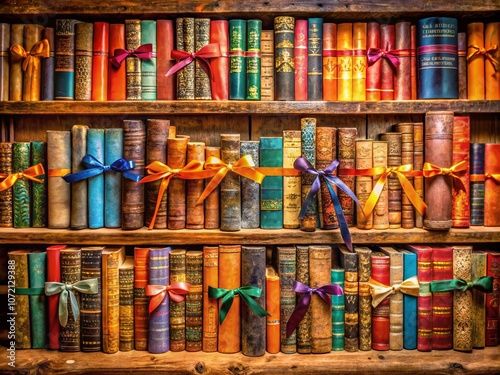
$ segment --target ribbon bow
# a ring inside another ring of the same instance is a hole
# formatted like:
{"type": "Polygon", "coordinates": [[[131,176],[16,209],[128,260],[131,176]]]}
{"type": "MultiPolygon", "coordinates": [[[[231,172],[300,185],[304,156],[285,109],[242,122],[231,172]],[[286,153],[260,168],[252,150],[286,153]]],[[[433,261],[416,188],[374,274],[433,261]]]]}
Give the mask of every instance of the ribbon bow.
{"type": "Polygon", "coordinates": [[[222,300],[219,317],[220,324],[222,324],[228,313],[232,305],[235,295],[239,295],[251,310],[260,317],[270,316],[270,314],[255,301],[252,297],[259,298],[262,292],[262,289],[256,286],[244,286],[230,290],[222,288],[216,288],[209,286],[208,293],[209,297],[218,299],[222,297],[222,300]]]}
{"type": "Polygon", "coordinates": [[[58,282],[45,282],[45,294],[49,296],[55,295],[60,293],[58,310],[59,316],[59,321],[62,327],[66,327],[68,320],[68,307],[67,303],[68,295],[69,293],[70,302],[75,322],[79,319],[80,312],[78,303],[74,294],[73,290],[86,294],[98,294],[98,281],[97,277],[92,279],[81,280],[71,284],[66,284],[58,282]]]}
{"type": "Polygon", "coordinates": [[[370,289],[370,293],[372,297],[372,305],[375,309],[386,297],[388,297],[399,292],[417,297],[419,296],[419,289],[420,287],[417,276],[414,276],[407,279],[401,283],[390,286],[385,285],[371,278],[368,283],[370,289]]]}
{"type": "Polygon", "coordinates": [[[343,191],[353,199],[357,205],[361,207],[357,198],[345,183],[338,177],[333,175],[333,173],[339,164],[339,160],[335,160],[323,170],[316,170],[305,157],[298,157],[294,163],[294,168],[300,171],[317,175],[301,208],[299,218],[303,218],[309,206],[318,193],[321,185],[320,180],[320,176],[324,179],[332,200],[339,223],[340,232],[343,240],[351,252],[353,251],[351,238],[347,223],[338,197],[331,185],[332,184],[336,186],[343,191]]]}
{"type": "Polygon", "coordinates": [[[135,161],[129,161],[123,158],[118,159],[109,166],[103,164],[93,156],[87,153],[82,159],[82,163],[86,169],[72,174],[67,174],[62,177],[66,182],[71,183],[96,176],[105,172],[122,172],[123,176],[128,179],[137,182],[141,179],[141,176],[129,171],[135,167],[135,161]]]}
{"type": "Polygon", "coordinates": [[[461,174],[468,170],[467,163],[464,161],[462,161],[449,168],[442,168],[434,165],[428,162],[424,163],[423,170],[423,176],[428,178],[430,177],[434,177],[438,175],[451,175],[454,179],[454,183],[458,184],[458,189],[465,191],[465,187],[462,180],[458,174],[461,174]]]}
{"type": "Polygon", "coordinates": [[[490,178],[498,184],[499,182],[500,184],[500,174],[485,173],[484,176],[485,179],[490,179],[490,178]]]}
{"type": "Polygon", "coordinates": [[[145,292],[146,296],[151,296],[149,304],[149,313],[153,312],[163,301],[167,294],[168,294],[171,299],[176,302],[181,302],[185,299],[185,295],[189,292],[190,288],[190,284],[185,282],[174,282],[169,285],[146,285],[145,292]]]}
{"type": "Polygon", "coordinates": [[[232,171],[240,175],[248,178],[260,184],[266,176],[254,169],[255,165],[251,156],[252,155],[245,155],[233,164],[227,164],[216,157],[210,156],[205,163],[205,169],[213,171],[214,177],[208,184],[196,204],[200,204],[220,183],[229,171],[232,171]]]}
{"type": "Polygon", "coordinates": [[[119,48],[114,51],[115,55],[111,59],[113,67],[117,69],[120,68],[121,62],[127,57],[132,56],[136,57],[140,59],[149,59],[153,57],[153,44],[144,44],[133,50],[128,50],[119,48]]]}
{"type": "Polygon", "coordinates": [[[430,282],[430,288],[432,292],[442,292],[446,291],[459,290],[463,292],[470,288],[477,289],[485,293],[491,293],[493,286],[493,276],[482,276],[472,281],[468,282],[460,278],[455,279],[447,280],[434,281],[430,282]]]}
{"type": "Polygon", "coordinates": [[[475,50],[467,56],[467,61],[475,57],[475,56],[484,55],[492,64],[496,72],[500,72],[500,51],[498,45],[493,45],[487,49],[480,47],[474,44],[467,47],[475,50]]]}
{"type": "Polygon", "coordinates": [[[200,65],[207,74],[213,80],[212,72],[209,61],[207,59],[211,58],[220,57],[221,55],[220,47],[218,43],[210,43],[210,44],[203,46],[199,51],[192,53],[184,51],[176,50],[171,51],[171,59],[180,59],[180,61],[170,68],[166,75],[167,77],[175,73],[183,68],[188,65],[196,59],[200,65]]]}
{"type": "Polygon", "coordinates": [[[45,173],[43,166],[44,165],[40,163],[30,167],[24,171],[11,174],[4,174],[0,173],[0,179],[4,178],[0,185],[0,191],[6,190],[14,185],[18,179],[24,177],[30,180],[34,181],[38,183],[43,183],[43,180],[35,178],[38,176],[46,174],[45,173]]]}
{"type": "Polygon", "coordinates": [[[329,284],[316,288],[312,288],[294,279],[293,286],[293,290],[298,293],[303,293],[288,321],[286,327],[286,335],[287,339],[291,335],[306,313],[309,307],[313,292],[315,293],[330,306],[332,305],[331,298],[327,295],[334,295],[338,296],[344,294],[342,287],[334,284],[329,284]]]}
{"type": "Polygon", "coordinates": [[[398,52],[396,51],[386,51],[382,49],[378,48],[369,48],[367,52],[368,61],[368,65],[370,66],[372,65],[381,58],[383,57],[387,59],[392,65],[394,68],[398,68],[400,63],[398,58],[393,54],[398,52]]]}
{"type": "Polygon", "coordinates": [[[24,60],[22,66],[23,71],[26,71],[30,66],[30,70],[38,68],[39,62],[40,57],[46,58],[50,57],[50,47],[48,39],[43,39],[34,45],[28,53],[23,46],[17,44],[11,47],[10,50],[12,54],[25,59],[24,60]]]}

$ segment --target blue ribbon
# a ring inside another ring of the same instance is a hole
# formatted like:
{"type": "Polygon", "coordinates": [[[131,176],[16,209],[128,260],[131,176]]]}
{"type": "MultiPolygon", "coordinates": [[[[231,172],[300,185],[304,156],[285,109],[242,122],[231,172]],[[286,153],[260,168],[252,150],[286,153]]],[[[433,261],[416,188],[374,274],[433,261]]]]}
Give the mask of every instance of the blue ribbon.
{"type": "Polygon", "coordinates": [[[340,202],[337,195],[330,184],[333,184],[346,193],[350,197],[351,197],[358,206],[362,207],[354,194],[346,184],[338,177],[333,174],[339,163],[336,159],[323,170],[316,170],[305,157],[298,157],[294,163],[294,168],[300,171],[316,175],[316,177],[306,198],[301,208],[299,219],[303,218],[309,206],[320,190],[321,184],[320,177],[324,179],[332,200],[339,224],[341,236],[349,250],[353,253],[352,241],[347,222],[344,215],[340,202]]]}
{"type": "Polygon", "coordinates": [[[86,154],[82,159],[82,163],[86,169],[81,171],[63,176],[63,178],[66,182],[71,183],[90,178],[106,172],[121,172],[124,178],[137,182],[143,177],[130,171],[135,167],[135,161],[129,161],[123,158],[118,159],[109,166],[102,163],[90,154],[86,154]]]}

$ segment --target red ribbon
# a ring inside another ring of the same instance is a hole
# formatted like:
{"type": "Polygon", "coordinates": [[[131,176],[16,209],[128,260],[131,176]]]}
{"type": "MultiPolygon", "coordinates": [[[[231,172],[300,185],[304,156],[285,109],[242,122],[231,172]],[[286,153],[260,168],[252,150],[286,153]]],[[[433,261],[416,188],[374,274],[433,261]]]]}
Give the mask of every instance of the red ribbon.
{"type": "Polygon", "coordinates": [[[394,55],[396,55],[401,51],[397,50],[394,50],[386,51],[382,49],[378,48],[369,48],[367,52],[368,60],[368,66],[371,66],[381,58],[383,57],[389,60],[389,61],[393,66],[394,68],[398,68],[400,63],[399,64],[399,59],[394,55]]]}
{"type": "Polygon", "coordinates": [[[169,285],[146,285],[145,292],[146,296],[151,296],[149,307],[149,313],[153,312],[163,301],[167,294],[167,293],[172,300],[176,302],[181,302],[185,299],[185,295],[189,292],[190,288],[190,284],[185,282],[174,282],[169,285]]]}
{"type": "Polygon", "coordinates": [[[220,47],[218,43],[212,43],[202,47],[199,51],[192,53],[184,51],[174,50],[172,51],[171,56],[172,59],[180,59],[180,61],[170,68],[166,75],[167,77],[175,73],[183,68],[188,65],[196,59],[197,59],[204,71],[208,74],[211,79],[213,78],[210,65],[207,59],[211,58],[220,57],[221,55],[220,47]]]}
{"type": "Polygon", "coordinates": [[[116,49],[114,50],[115,55],[111,59],[112,64],[116,69],[120,68],[121,62],[127,57],[132,56],[136,57],[140,59],[149,59],[154,56],[152,52],[153,50],[153,44],[144,44],[134,50],[116,49]]]}

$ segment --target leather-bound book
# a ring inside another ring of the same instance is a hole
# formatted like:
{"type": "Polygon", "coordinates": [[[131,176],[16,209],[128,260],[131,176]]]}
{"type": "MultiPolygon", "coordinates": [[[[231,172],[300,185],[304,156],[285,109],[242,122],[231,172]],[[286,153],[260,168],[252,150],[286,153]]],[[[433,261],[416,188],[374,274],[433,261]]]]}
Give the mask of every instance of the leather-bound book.
{"type": "MultiPolygon", "coordinates": [[[[23,101],[40,101],[41,69],[41,63],[37,64],[28,64],[27,68],[23,70],[23,101]]],[[[43,26],[35,24],[26,24],[24,28],[24,35],[23,39],[24,43],[24,49],[28,52],[30,52],[37,42],[38,43],[41,39],[43,26]]],[[[39,59],[39,56],[34,58],[39,59]]]]}
{"type": "Polygon", "coordinates": [[[93,37],[92,75],[92,85],[91,98],[95,101],[106,101],[108,98],[108,77],[109,33],[109,23],[105,22],[94,22],[93,37]]]}
{"type": "Polygon", "coordinates": [[[133,256],[127,256],[125,260],[119,267],[119,351],[130,351],[134,349],[134,261],[133,256]]]}
{"type": "MultiPolygon", "coordinates": [[[[205,212],[204,210],[205,224],[205,229],[218,229],[220,226],[220,188],[218,185],[207,197],[204,202],[205,212]]],[[[205,160],[212,156],[216,157],[219,159],[221,158],[220,147],[206,146],[205,149],[205,160]]],[[[210,182],[206,181],[206,185],[210,182]]]]}
{"type": "MultiPolygon", "coordinates": [[[[88,212],[89,228],[93,229],[98,228],[102,228],[104,225],[104,174],[99,174],[88,179],[88,212]]],[[[104,129],[90,128],[87,133],[87,154],[89,154],[96,158],[99,162],[104,163],[105,140],[104,139],[104,129]]]]}
{"type": "Polygon", "coordinates": [[[270,315],[266,317],[266,351],[271,354],[275,354],[279,353],[281,340],[280,324],[280,279],[275,269],[271,266],[266,266],[266,302],[265,309],[270,315]]]}
{"type": "Polygon", "coordinates": [[[261,100],[261,42],[262,20],[247,20],[247,40],[246,63],[246,100],[261,100]]]}
{"type": "MultiPolygon", "coordinates": [[[[112,63],[110,58],[108,68],[108,100],[126,100],[127,97],[126,92],[126,84],[127,80],[126,75],[126,62],[123,62],[117,69],[112,63]]],[[[109,56],[115,56],[115,51],[118,49],[126,49],[125,38],[125,24],[109,24],[109,56]]]]}
{"type": "Polygon", "coordinates": [[[338,89],[337,84],[337,50],[336,52],[337,44],[337,25],[334,23],[324,23],[323,26],[323,97],[322,99],[326,101],[336,101],[338,89]]]}
{"type": "MultiPolygon", "coordinates": [[[[432,349],[453,349],[453,291],[445,291],[443,292],[432,292],[432,323],[433,327],[432,338],[432,349]]],[[[432,265],[433,281],[446,280],[451,280],[453,277],[453,248],[448,246],[439,246],[433,245],[432,256],[432,265]]]]}
{"type": "Polygon", "coordinates": [[[10,37],[11,27],[9,23],[0,23],[0,77],[1,81],[0,90],[0,101],[5,101],[9,100],[9,57],[10,37]]]}
{"type": "MultiPolygon", "coordinates": [[[[71,183],[71,229],[83,229],[88,227],[88,184],[86,179],[71,183]]],[[[81,161],[87,152],[87,141],[88,125],[74,125],[71,130],[72,135],[71,158],[71,172],[76,173],[85,169],[81,161]]]]}
{"type": "Polygon", "coordinates": [[[105,247],[82,247],[81,252],[81,280],[97,278],[98,282],[98,292],[95,294],[81,294],[81,301],[80,315],[81,319],[80,323],[81,333],[81,350],[85,352],[92,352],[101,351],[102,347],[101,336],[102,338],[102,312],[101,308],[102,302],[102,294],[101,290],[102,282],[101,276],[102,254],[105,247]]]}
{"type": "Polygon", "coordinates": [[[48,57],[42,59],[41,64],[41,85],[40,100],[54,100],[54,85],[55,43],[55,29],[52,27],[45,27],[42,31],[42,40],[47,39],[49,47],[50,52],[48,57]]]}
{"type": "MultiPolygon", "coordinates": [[[[16,181],[12,188],[13,204],[13,226],[16,228],[23,228],[30,227],[31,223],[31,182],[26,178],[21,178],[16,181]]],[[[12,168],[13,173],[23,172],[30,167],[30,158],[31,154],[30,150],[31,146],[30,142],[17,142],[13,143],[12,168]]]]}
{"type": "Polygon", "coordinates": [[[54,84],[54,98],[57,100],[73,100],[75,97],[75,25],[79,22],[74,19],[56,19],[55,36],[55,61],[54,84]]]}
{"type": "Polygon", "coordinates": [[[261,101],[270,101],[274,100],[275,87],[274,86],[275,82],[274,75],[275,70],[274,47],[274,30],[262,30],[261,35],[261,101]]]}
{"type": "MultiPolygon", "coordinates": [[[[170,298],[168,293],[165,293],[163,298],[159,304],[152,311],[149,307],[149,310],[148,352],[155,354],[167,352],[170,346],[170,336],[169,327],[170,323],[169,316],[169,312],[170,298]]],[[[149,248],[149,258],[148,262],[149,268],[149,277],[148,286],[164,286],[169,285],[170,270],[169,267],[169,258],[170,247],[163,248],[149,248]]],[[[152,297],[149,303],[151,304],[154,297],[152,297]]]]}
{"type": "MultiPolygon", "coordinates": [[[[197,180],[190,180],[186,181],[186,229],[203,229],[205,220],[204,217],[204,203],[196,204],[204,189],[204,182],[202,178],[197,180]]],[[[188,142],[187,147],[187,162],[194,160],[204,163],[205,161],[205,142],[188,142]]]]}
{"type": "MultiPolygon", "coordinates": [[[[13,227],[13,210],[12,191],[12,187],[4,190],[0,191],[0,227],[13,227]]],[[[0,173],[8,175],[12,174],[12,151],[13,143],[5,142],[0,142],[0,173]]]]}
{"type": "MultiPolygon", "coordinates": [[[[47,296],[47,308],[48,348],[54,350],[59,349],[59,337],[60,327],[58,310],[59,302],[59,294],[47,296]]],[[[60,253],[60,251],[66,247],[65,245],[53,245],[46,248],[47,257],[46,282],[61,282],[60,253]]]]}
{"type": "Polygon", "coordinates": [[[338,101],[352,101],[353,88],[352,84],[353,72],[353,41],[352,39],[353,23],[339,23],[337,26],[337,55],[338,63],[337,67],[338,87],[338,101]]]}
{"type": "MultiPolygon", "coordinates": [[[[473,348],[473,327],[472,323],[473,319],[473,303],[472,288],[464,290],[453,290],[453,349],[459,351],[471,352],[473,348]]],[[[467,282],[472,282],[472,246],[453,246],[453,279],[461,279],[467,282]]]]}
{"type": "Polygon", "coordinates": [[[485,58],[484,54],[478,53],[473,53],[484,49],[484,22],[474,22],[467,25],[467,78],[469,76],[467,88],[467,98],[470,100],[485,100],[485,58]],[[474,77],[474,79],[470,79],[470,77],[474,77]]]}
{"type": "MultiPolygon", "coordinates": [[[[22,68],[23,58],[14,54],[10,53],[9,86],[9,101],[21,101],[23,97],[22,95],[23,83],[23,72],[22,68]]],[[[10,46],[19,45],[23,45],[24,24],[11,24],[10,42],[10,46]]]]}
{"type": "Polygon", "coordinates": [[[425,245],[405,245],[405,248],[417,255],[417,275],[420,287],[417,299],[417,350],[422,351],[432,351],[432,294],[430,290],[430,283],[432,280],[432,248],[425,245]]]}
{"type": "Polygon", "coordinates": [[[209,298],[208,291],[209,286],[215,287],[219,285],[219,250],[218,246],[203,246],[203,312],[202,316],[203,322],[203,327],[202,350],[205,352],[217,352],[217,344],[219,317],[218,300],[214,298],[209,298]]]}
{"type": "Polygon", "coordinates": [[[344,287],[345,303],[345,351],[352,352],[358,351],[359,345],[359,329],[358,325],[359,321],[359,309],[358,302],[359,300],[358,253],[349,251],[345,245],[339,245],[340,257],[340,265],[345,271],[344,287]]]}
{"type": "MultiPolygon", "coordinates": [[[[414,151],[414,143],[413,139],[414,135],[413,123],[400,123],[393,126],[395,132],[401,133],[401,165],[407,165],[409,164],[414,165],[413,155],[414,151]]],[[[411,229],[415,227],[415,210],[406,193],[402,189],[401,194],[401,227],[405,229],[411,229]]],[[[407,177],[409,182],[414,186],[414,181],[413,177],[407,177]]]]}
{"type": "Polygon", "coordinates": [[[210,20],[210,43],[215,43],[219,45],[221,56],[210,59],[210,65],[213,78],[211,82],[211,94],[213,100],[229,100],[229,30],[228,32],[229,24],[227,20],[210,20]]]}
{"type": "Polygon", "coordinates": [[[417,54],[418,64],[418,99],[454,99],[458,98],[458,61],[457,38],[457,19],[448,17],[430,17],[419,20],[417,29],[418,37],[418,50],[417,54]]]}
{"type": "Polygon", "coordinates": [[[80,22],[75,25],[75,86],[75,100],[91,100],[92,82],[92,71],[93,49],[93,23],[80,22]]]}
{"type": "MultiPolygon", "coordinates": [[[[14,339],[16,349],[31,349],[31,332],[30,309],[30,295],[25,295],[17,294],[14,303],[16,317],[14,321],[14,328],[16,333],[14,339]]],[[[8,253],[9,260],[15,264],[14,270],[15,284],[15,288],[29,288],[29,271],[27,251],[21,250],[15,250],[8,253]]]]}
{"type": "MultiPolygon", "coordinates": [[[[316,127],[316,166],[318,170],[323,170],[335,160],[336,160],[337,148],[337,129],[333,127],[316,127]]],[[[318,195],[318,207],[320,228],[325,229],[331,229],[338,228],[338,223],[331,196],[326,182],[322,179],[320,192],[318,195]]],[[[337,189],[333,186],[331,187],[336,191],[337,189]]]]}
{"type": "Polygon", "coordinates": [[[487,276],[492,276],[493,280],[492,293],[486,293],[486,314],[485,337],[485,346],[496,346],[500,343],[498,330],[499,326],[499,321],[500,315],[497,302],[500,297],[500,252],[487,252],[487,276]]]}
{"type": "MultiPolygon", "coordinates": [[[[473,348],[484,348],[485,346],[486,309],[485,300],[486,302],[486,293],[477,289],[472,289],[472,344],[473,348]]],[[[487,253],[483,251],[473,251],[472,256],[472,281],[487,275],[487,253]]]]}
{"type": "Polygon", "coordinates": [[[174,25],[172,20],[161,19],[156,21],[156,44],[157,48],[156,85],[156,100],[171,100],[175,99],[175,91],[176,87],[175,80],[175,75],[166,76],[166,74],[175,63],[175,61],[171,59],[171,53],[174,48],[174,25]]]}
{"type": "Polygon", "coordinates": [[[307,66],[307,100],[318,101],[323,99],[323,85],[322,62],[323,58],[322,54],[323,40],[323,18],[309,18],[308,21],[307,48],[307,57],[308,61],[307,66]]]}
{"type": "MultiPolygon", "coordinates": [[[[126,100],[142,100],[142,90],[141,81],[142,73],[141,66],[142,68],[141,59],[135,56],[127,56],[126,60],[126,100]]],[[[125,20],[125,32],[126,50],[135,50],[141,46],[141,21],[136,19],[125,20]]]]}
{"type": "MultiPolygon", "coordinates": [[[[372,349],[381,351],[390,350],[390,298],[386,297],[378,306],[372,309],[372,349]]],[[[387,255],[379,251],[373,251],[371,255],[371,261],[372,271],[371,278],[376,281],[385,285],[390,285],[390,257],[387,255]]]]}
{"type": "MultiPolygon", "coordinates": [[[[122,178],[122,229],[138,229],[144,226],[144,185],[124,178],[122,178]]],[[[123,157],[127,160],[133,160],[135,163],[135,167],[132,172],[142,176],[144,174],[146,143],[146,129],[143,120],[123,120],[123,157]]]]}
{"type": "Polygon", "coordinates": [[[470,225],[484,225],[484,178],[483,180],[485,163],[484,164],[485,143],[470,143],[470,225]]]}
{"type": "MultiPolygon", "coordinates": [[[[446,112],[427,112],[425,116],[425,147],[424,154],[426,163],[430,163],[440,168],[450,168],[452,164],[453,128],[454,119],[453,112],[446,112]]],[[[446,230],[452,227],[452,177],[449,175],[438,175],[425,179],[425,190],[424,194],[427,207],[425,214],[423,225],[425,229],[434,230],[446,230]]]]}
{"type": "MultiPolygon", "coordinates": [[[[381,97],[381,67],[383,59],[378,59],[378,60],[368,65],[366,69],[366,101],[379,101],[381,97]]],[[[380,24],[377,22],[367,22],[367,49],[376,49],[380,48],[380,24]]]]}
{"type": "Polygon", "coordinates": [[[149,257],[149,248],[143,248],[135,247],[134,250],[134,348],[138,351],[144,351],[148,350],[149,315],[149,297],[144,293],[149,280],[149,265],[148,261],[149,257]]]}
{"type": "MultiPolygon", "coordinates": [[[[241,181],[241,228],[260,228],[260,217],[261,213],[260,208],[260,199],[261,189],[260,184],[247,178],[243,178],[241,181]]],[[[260,141],[240,141],[240,155],[251,155],[253,161],[256,167],[260,166],[260,151],[259,149],[260,141]]],[[[268,177],[266,179],[271,179],[275,177],[268,177]]]]}
{"type": "MultiPolygon", "coordinates": [[[[266,246],[242,246],[241,261],[241,280],[242,286],[253,286],[261,289],[261,295],[254,300],[262,307],[265,308],[266,294],[266,246]]],[[[242,354],[252,357],[261,356],[265,354],[266,348],[266,318],[257,316],[244,302],[241,307],[242,339],[242,354]]]]}
{"type": "MultiPolygon", "coordinates": [[[[403,347],[407,350],[415,350],[418,346],[417,342],[418,338],[418,299],[421,295],[415,296],[404,293],[403,298],[403,347]]],[[[406,280],[412,277],[418,277],[417,272],[417,254],[410,252],[409,250],[398,247],[398,251],[402,252],[403,258],[403,280],[406,280]]]]}
{"type": "Polygon", "coordinates": [[[71,144],[72,144],[70,131],[47,131],[47,172],[48,180],[47,184],[48,204],[48,228],[69,228],[71,219],[71,186],[63,180],[63,176],[71,172],[71,156],[72,152],[71,144]]]}
{"type": "MultiPolygon", "coordinates": [[[[262,182],[260,202],[260,224],[262,229],[278,229],[283,227],[283,176],[267,176],[262,182]]],[[[260,137],[260,165],[263,167],[277,167],[279,168],[283,166],[283,137],[260,137]]]]}
{"type": "MultiPolygon", "coordinates": [[[[240,351],[241,347],[241,326],[240,297],[235,295],[233,302],[222,324],[219,324],[219,330],[217,338],[218,342],[218,352],[223,353],[236,353],[240,351]]],[[[219,288],[224,288],[230,290],[241,287],[241,245],[219,245],[219,288]]],[[[219,299],[219,311],[222,303],[219,299]]]]}
{"type": "MultiPolygon", "coordinates": [[[[185,300],[178,302],[170,301],[170,337],[171,351],[176,352],[182,351],[186,349],[186,301],[185,300]]],[[[179,282],[186,282],[186,249],[175,249],[170,251],[170,283],[179,282]]]]}
{"type": "MultiPolygon", "coordinates": [[[[167,206],[167,225],[169,229],[180,229],[185,228],[186,222],[186,181],[182,179],[174,177],[170,182],[168,187],[167,206]]],[[[188,138],[180,137],[175,138],[167,138],[167,159],[170,168],[178,169],[183,168],[186,164],[188,138]]]]}
{"type": "MultiPolygon", "coordinates": [[[[301,133],[302,143],[301,141],[302,156],[307,159],[312,166],[316,168],[316,126],[317,118],[301,118],[301,133]]],[[[316,219],[317,203],[314,199],[310,204],[303,218],[300,219],[300,229],[303,231],[316,231],[316,219]]],[[[309,192],[316,177],[315,175],[303,172],[301,178],[301,201],[304,203],[309,192]]]]}
{"type": "Polygon", "coordinates": [[[190,284],[189,291],[186,296],[186,352],[202,351],[203,329],[203,290],[203,251],[188,251],[186,254],[186,282],[190,284]]]}
{"type": "MultiPolygon", "coordinates": [[[[68,284],[72,284],[81,280],[81,250],[77,248],[69,248],[65,249],[62,249],[60,253],[61,275],[61,283],[68,284]]],[[[81,339],[80,327],[81,319],[75,320],[74,312],[69,303],[68,303],[68,318],[66,326],[60,328],[60,351],[65,352],[74,352],[82,350],[81,349],[80,337],[81,339]]],[[[80,305],[80,293],[73,289],[72,291],[79,307],[80,305]]],[[[67,296],[68,300],[69,301],[69,296],[67,296]]]]}
{"type": "MultiPolygon", "coordinates": [[[[338,144],[337,151],[337,158],[339,162],[338,169],[355,169],[355,140],[357,136],[357,128],[338,128],[337,133],[338,138],[337,143],[338,144]]],[[[338,194],[344,215],[348,226],[354,226],[354,201],[344,192],[339,190],[338,194]]],[[[344,175],[339,172],[339,178],[349,187],[351,191],[355,191],[355,177],[352,175],[344,175]]]]}
{"type": "Polygon", "coordinates": [[[353,25],[353,46],[352,69],[352,101],[366,101],[366,80],[367,58],[367,22],[355,22],[353,25]]]}
{"type": "Polygon", "coordinates": [[[246,70],[246,61],[245,52],[247,49],[247,21],[239,19],[229,20],[229,58],[230,62],[229,75],[229,99],[237,99],[242,100],[246,98],[246,70]]]}
{"type": "MultiPolygon", "coordinates": [[[[296,331],[297,352],[303,354],[307,354],[311,353],[311,325],[312,323],[311,310],[310,305],[303,318],[298,325],[296,331]]],[[[310,285],[310,266],[309,262],[310,258],[309,253],[309,246],[305,245],[298,245],[296,248],[296,280],[306,285],[310,285]]],[[[297,304],[301,297],[301,294],[296,294],[296,298],[297,304]]]]}
{"type": "Polygon", "coordinates": [[[411,87],[410,100],[416,100],[418,96],[417,95],[418,88],[417,83],[417,32],[416,25],[411,25],[410,30],[410,36],[411,40],[410,45],[410,81],[411,87]]]}
{"type": "Polygon", "coordinates": [[[274,19],[274,30],[275,62],[275,100],[287,100],[289,101],[294,100],[294,74],[295,70],[294,59],[294,34],[295,20],[293,17],[285,16],[279,16],[274,19]]]}
{"type": "MultiPolygon", "coordinates": [[[[355,153],[356,151],[355,165],[356,169],[365,169],[372,168],[373,164],[373,140],[355,140],[355,153]]],[[[355,180],[355,192],[359,202],[362,207],[366,204],[372,190],[373,184],[373,180],[372,176],[357,176],[355,180]]],[[[368,216],[364,216],[362,208],[356,206],[356,226],[361,229],[373,229],[373,215],[371,212],[368,216]]]]}
{"type": "Polygon", "coordinates": [[[141,20],[141,45],[152,44],[152,54],[150,58],[146,59],[141,59],[141,98],[144,100],[156,100],[157,96],[157,84],[156,80],[157,74],[157,25],[156,21],[150,20],[141,20]]]}
{"type": "MultiPolygon", "coordinates": [[[[47,329],[46,296],[43,294],[31,295],[29,297],[30,316],[31,336],[31,348],[36,349],[44,349],[47,344],[47,329]]],[[[35,251],[28,252],[29,288],[44,288],[46,276],[46,262],[47,254],[43,251],[35,251]]]]}
{"type": "MultiPolygon", "coordinates": [[[[380,100],[394,100],[394,73],[395,69],[389,59],[383,58],[378,61],[381,61],[380,76],[380,100]]],[[[382,50],[387,51],[393,51],[395,44],[395,26],[388,24],[381,24],[380,27],[380,45],[382,50]]]]}
{"type": "MultiPolygon", "coordinates": [[[[42,183],[33,183],[32,186],[31,209],[32,215],[31,226],[39,228],[47,226],[47,181],[46,174],[37,177],[43,181],[42,183]]],[[[47,161],[47,155],[46,142],[41,142],[37,141],[35,142],[31,142],[31,165],[42,164],[46,169],[47,161]]]]}
{"type": "MultiPolygon", "coordinates": [[[[417,171],[421,171],[423,169],[424,159],[424,141],[423,122],[417,122],[413,124],[413,170],[417,171]]],[[[415,190],[419,196],[423,200],[424,198],[424,176],[414,176],[413,181],[415,190]]],[[[423,217],[415,208],[415,227],[422,228],[423,226],[423,217]]]]}
{"type": "MultiPolygon", "coordinates": [[[[224,231],[237,231],[241,229],[241,201],[240,176],[235,173],[230,171],[220,183],[220,193],[221,215],[220,229],[224,231]]],[[[221,160],[227,164],[234,164],[240,159],[240,134],[221,134],[220,136],[221,144],[221,160]]]]}
{"type": "Polygon", "coordinates": [[[281,336],[280,343],[281,352],[288,354],[296,353],[297,349],[297,333],[295,330],[288,338],[286,335],[286,325],[291,315],[295,308],[296,302],[296,295],[293,289],[293,282],[296,278],[296,270],[297,266],[296,255],[296,250],[295,246],[277,246],[277,265],[279,278],[280,304],[280,338],[281,336]]]}
{"type": "MultiPolygon", "coordinates": [[[[104,173],[104,226],[110,228],[121,228],[121,196],[122,190],[121,175],[118,173],[104,173]]],[[[123,128],[109,128],[104,130],[104,139],[105,143],[104,152],[104,165],[110,165],[119,159],[123,157],[123,128]]]]}
{"type": "MultiPolygon", "coordinates": [[[[283,228],[299,228],[300,222],[298,217],[301,209],[301,176],[283,176],[283,228]]],[[[301,130],[283,130],[283,168],[293,168],[294,161],[301,156],[301,130]]]]}
{"type": "Polygon", "coordinates": [[[467,32],[459,32],[457,35],[458,61],[458,99],[468,99],[467,73],[467,32]]]}
{"type": "Polygon", "coordinates": [[[359,344],[359,349],[363,351],[371,350],[371,334],[372,326],[371,328],[372,310],[370,288],[368,283],[371,275],[371,249],[364,246],[355,246],[355,251],[358,257],[358,273],[359,285],[358,310],[359,318],[358,322],[359,344]]]}
{"type": "MultiPolygon", "coordinates": [[[[485,100],[500,100],[500,74],[497,70],[497,66],[493,63],[491,59],[487,58],[485,61],[485,65],[484,69],[485,73],[485,100]]],[[[496,48],[498,52],[498,45],[500,45],[500,22],[492,22],[485,25],[484,34],[484,47],[486,51],[496,48]]]]}
{"type": "MultiPolygon", "coordinates": [[[[195,41],[194,18],[176,18],[176,49],[190,53],[195,53],[195,41]]],[[[178,99],[195,99],[195,64],[191,63],[177,72],[177,78],[176,82],[177,86],[176,94],[178,99]]]]}
{"type": "Polygon", "coordinates": [[[399,65],[395,71],[394,78],[394,100],[411,100],[411,58],[410,54],[411,46],[411,23],[406,21],[401,21],[395,23],[395,48],[398,52],[399,65]]]}
{"type": "MultiPolygon", "coordinates": [[[[332,351],[339,351],[344,350],[345,334],[344,324],[345,308],[345,297],[343,294],[339,296],[331,295],[332,303],[332,351]]],[[[345,272],[343,268],[338,267],[333,267],[331,270],[331,277],[330,284],[337,285],[344,290],[344,284],[345,272]]]]}
{"type": "Polygon", "coordinates": [[[459,228],[468,228],[470,225],[470,176],[469,170],[470,164],[470,116],[455,116],[453,127],[453,149],[452,164],[455,165],[462,161],[466,163],[467,169],[459,175],[462,185],[453,180],[452,201],[452,227],[459,228]]]}
{"type": "MultiPolygon", "coordinates": [[[[490,227],[495,226],[500,226],[500,210],[498,197],[500,196],[500,184],[492,178],[490,178],[490,175],[498,175],[500,172],[500,144],[495,144],[490,143],[485,144],[484,169],[485,176],[486,178],[484,184],[484,226],[490,227]]],[[[14,216],[15,214],[15,208],[14,210],[14,216]]]]}

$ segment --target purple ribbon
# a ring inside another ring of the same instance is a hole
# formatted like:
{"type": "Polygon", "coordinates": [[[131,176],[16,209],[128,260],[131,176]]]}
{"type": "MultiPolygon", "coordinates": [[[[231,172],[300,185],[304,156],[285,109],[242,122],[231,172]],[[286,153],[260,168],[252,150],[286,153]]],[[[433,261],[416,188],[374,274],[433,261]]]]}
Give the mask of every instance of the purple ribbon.
{"type": "Polygon", "coordinates": [[[313,292],[315,293],[330,306],[332,305],[331,298],[329,295],[334,295],[338,296],[344,294],[343,289],[339,285],[331,284],[324,285],[319,288],[312,288],[294,279],[293,286],[293,290],[298,293],[303,293],[288,321],[286,327],[286,335],[287,339],[291,335],[305,315],[309,307],[313,292]]]}
{"type": "Polygon", "coordinates": [[[368,62],[368,66],[372,65],[381,58],[384,57],[390,61],[394,68],[398,68],[400,63],[399,60],[393,53],[397,53],[397,51],[386,51],[379,48],[369,48],[367,52],[368,62]]]}
{"type": "Polygon", "coordinates": [[[140,59],[149,59],[153,57],[153,44],[144,44],[134,50],[115,49],[114,53],[114,57],[111,58],[111,62],[116,69],[120,68],[121,63],[126,57],[130,56],[134,56],[140,59]]]}

